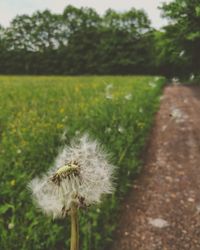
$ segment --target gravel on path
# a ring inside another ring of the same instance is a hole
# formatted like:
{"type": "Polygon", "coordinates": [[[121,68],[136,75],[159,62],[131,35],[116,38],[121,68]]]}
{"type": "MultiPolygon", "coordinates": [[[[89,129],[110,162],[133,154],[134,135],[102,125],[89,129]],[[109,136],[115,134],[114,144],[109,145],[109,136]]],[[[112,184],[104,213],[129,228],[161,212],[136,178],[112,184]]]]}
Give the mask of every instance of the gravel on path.
{"type": "Polygon", "coordinates": [[[160,109],[156,117],[154,126],[145,159],[145,164],[141,173],[137,179],[133,184],[129,193],[122,204],[118,228],[114,237],[115,241],[111,250],[200,250],[200,87],[196,86],[169,86],[165,87],[162,99],[160,109]]]}

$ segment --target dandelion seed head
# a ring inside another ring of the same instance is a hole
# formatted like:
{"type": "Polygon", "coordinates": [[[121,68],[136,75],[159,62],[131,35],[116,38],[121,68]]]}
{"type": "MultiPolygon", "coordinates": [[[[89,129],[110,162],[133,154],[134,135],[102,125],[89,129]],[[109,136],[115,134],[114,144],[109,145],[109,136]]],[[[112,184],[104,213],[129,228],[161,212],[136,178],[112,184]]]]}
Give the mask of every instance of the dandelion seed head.
{"type": "Polygon", "coordinates": [[[114,165],[109,164],[107,160],[108,156],[100,146],[97,141],[91,141],[87,134],[73,141],[70,146],[67,146],[63,148],[57,157],[53,166],[46,175],[45,175],[40,179],[36,178],[30,182],[29,187],[38,206],[40,208],[48,215],[52,216],[53,218],[65,216],[70,210],[73,203],[80,207],[85,207],[100,202],[103,194],[108,194],[114,192],[113,181],[113,177],[114,165]]]}

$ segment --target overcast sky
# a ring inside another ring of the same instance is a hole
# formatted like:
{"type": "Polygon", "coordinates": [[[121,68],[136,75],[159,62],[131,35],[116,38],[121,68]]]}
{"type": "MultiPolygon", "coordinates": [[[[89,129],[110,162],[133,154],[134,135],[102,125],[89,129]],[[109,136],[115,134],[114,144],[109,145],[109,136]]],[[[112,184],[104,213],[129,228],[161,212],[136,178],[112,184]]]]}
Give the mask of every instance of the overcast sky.
{"type": "Polygon", "coordinates": [[[61,13],[65,7],[69,4],[79,7],[83,6],[86,7],[91,7],[95,9],[98,13],[103,14],[106,9],[111,8],[116,9],[114,10],[122,11],[130,9],[131,7],[135,7],[137,9],[144,9],[150,17],[152,24],[155,28],[159,28],[165,24],[166,24],[166,20],[161,19],[160,12],[157,8],[162,2],[171,2],[171,0],[0,0],[0,24],[6,27],[8,26],[10,21],[18,14],[32,14],[34,11],[39,10],[49,9],[55,13],[61,13]]]}

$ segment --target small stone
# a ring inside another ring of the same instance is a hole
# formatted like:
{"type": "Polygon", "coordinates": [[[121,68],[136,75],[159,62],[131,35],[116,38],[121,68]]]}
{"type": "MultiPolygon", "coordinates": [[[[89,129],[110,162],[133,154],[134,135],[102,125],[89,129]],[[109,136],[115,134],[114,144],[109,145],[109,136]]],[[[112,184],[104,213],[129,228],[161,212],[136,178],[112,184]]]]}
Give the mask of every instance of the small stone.
{"type": "Polygon", "coordinates": [[[199,211],[200,213],[200,204],[197,204],[196,208],[198,213],[199,211]]]}
{"type": "Polygon", "coordinates": [[[127,236],[129,235],[129,232],[125,232],[124,235],[127,236]]]}
{"type": "Polygon", "coordinates": [[[177,196],[175,193],[171,193],[170,196],[172,198],[176,198],[177,196]]]}
{"type": "Polygon", "coordinates": [[[167,129],[167,125],[163,125],[161,129],[163,131],[165,131],[167,129]]]}
{"type": "Polygon", "coordinates": [[[168,176],[166,176],[165,179],[170,182],[172,181],[172,177],[168,176]]]}
{"type": "Polygon", "coordinates": [[[155,227],[159,228],[163,228],[169,226],[169,223],[165,220],[161,218],[157,218],[155,219],[149,219],[149,224],[150,224],[155,227]]]}
{"type": "Polygon", "coordinates": [[[194,203],[195,202],[194,198],[188,198],[188,202],[194,203]]]}

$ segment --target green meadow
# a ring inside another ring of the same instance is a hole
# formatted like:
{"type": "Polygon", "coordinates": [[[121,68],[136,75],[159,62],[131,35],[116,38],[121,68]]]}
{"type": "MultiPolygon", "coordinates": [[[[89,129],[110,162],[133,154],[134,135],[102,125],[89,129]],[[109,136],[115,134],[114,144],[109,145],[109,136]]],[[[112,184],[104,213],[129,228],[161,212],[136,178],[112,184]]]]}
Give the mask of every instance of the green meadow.
{"type": "Polygon", "coordinates": [[[61,220],[48,218],[39,211],[33,203],[27,185],[30,180],[48,170],[59,150],[64,144],[68,144],[72,138],[87,133],[93,138],[97,139],[111,155],[112,163],[117,166],[116,173],[116,192],[111,196],[104,197],[101,205],[92,207],[85,211],[80,211],[80,250],[104,250],[112,241],[112,234],[116,227],[119,206],[130,185],[131,181],[142,165],[144,149],[152,124],[155,113],[158,109],[161,92],[165,82],[165,78],[161,77],[126,76],[122,77],[105,76],[97,77],[50,77],[0,76],[0,174],[1,178],[0,185],[0,250],[14,249],[19,250],[63,250],[69,247],[70,219],[61,220]]]}

